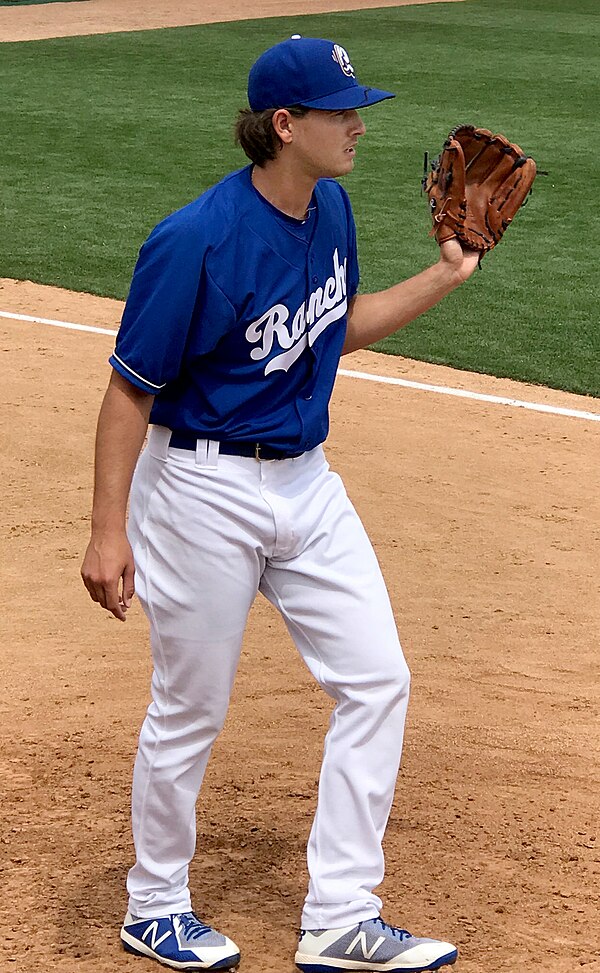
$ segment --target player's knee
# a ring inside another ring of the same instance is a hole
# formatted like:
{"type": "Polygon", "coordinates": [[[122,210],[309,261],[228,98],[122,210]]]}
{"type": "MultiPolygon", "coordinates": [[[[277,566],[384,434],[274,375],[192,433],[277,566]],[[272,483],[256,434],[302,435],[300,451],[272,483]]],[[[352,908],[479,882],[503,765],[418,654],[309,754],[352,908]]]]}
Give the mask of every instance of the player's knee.
{"type": "Polygon", "coordinates": [[[409,695],[411,678],[409,669],[404,657],[400,658],[388,674],[386,682],[389,695],[394,700],[399,703],[406,701],[409,695]]]}
{"type": "Polygon", "coordinates": [[[209,735],[215,737],[219,734],[223,727],[226,719],[228,708],[228,701],[222,701],[211,700],[205,702],[198,714],[198,722],[203,731],[209,735]]]}
{"type": "Polygon", "coordinates": [[[388,654],[386,659],[373,673],[374,678],[386,684],[389,688],[390,692],[401,695],[408,694],[410,686],[410,672],[404,655],[400,646],[398,644],[398,649],[388,654]]]}
{"type": "Polygon", "coordinates": [[[411,675],[408,665],[403,657],[403,659],[397,674],[397,683],[403,694],[408,695],[410,691],[411,675]]]}
{"type": "Polygon", "coordinates": [[[225,722],[228,709],[228,699],[217,694],[206,693],[201,699],[195,695],[189,697],[173,695],[166,706],[160,708],[160,717],[170,736],[178,738],[180,744],[192,743],[195,739],[212,740],[219,734],[225,722]]]}
{"type": "Polygon", "coordinates": [[[410,690],[410,672],[404,657],[400,656],[388,661],[387,665],[381,665],[362,677],[359,685],[351,689],[349,695],[355,699],[359,699],[367,708],[392,710],[397,706],[402,707],[406,705],[410,690]]]}

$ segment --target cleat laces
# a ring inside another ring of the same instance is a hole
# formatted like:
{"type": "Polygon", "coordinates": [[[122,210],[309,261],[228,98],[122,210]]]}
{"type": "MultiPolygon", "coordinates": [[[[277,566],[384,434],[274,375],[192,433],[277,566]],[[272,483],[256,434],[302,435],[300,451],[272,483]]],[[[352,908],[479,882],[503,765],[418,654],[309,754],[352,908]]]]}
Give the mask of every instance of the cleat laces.
{"type": "Polygon", "coordinates": [[[193,912],[185,914],[180,914],[178,918],[183,928],[187,940],[196,940],[213,931],[211,927],[200,921],[193,912]]]}
{"type": "Polygon", "coordinates": [[[391,931],[393,936],[400,939],[400,941],[413,938],[411,933],[408,930],[393,926],[385,922],[380,918],[376,918],[374,921],[380,924],[383,931],[391,931]]]}

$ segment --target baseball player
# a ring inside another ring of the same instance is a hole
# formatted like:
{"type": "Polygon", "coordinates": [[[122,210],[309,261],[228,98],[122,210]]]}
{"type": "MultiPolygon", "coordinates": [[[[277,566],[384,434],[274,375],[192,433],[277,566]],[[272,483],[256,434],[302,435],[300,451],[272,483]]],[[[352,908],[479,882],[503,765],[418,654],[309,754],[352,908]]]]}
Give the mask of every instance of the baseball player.
{"type": "Polygon", "coordinates": [[[249,609],[259,591],[280,611],[305,664],[336,704],[325,743],[316,812],[308,846],[309,884],[295,964],[307,973],[340,970],[422,971],[454,963],[458,950],[450,943],[417,937],[380,919],[382,902],[373,890],[384,878],[382,839],[391,806],[401,753],[410,679],[376,556],[338,476],[329,469],[322,445],[328,433],[328,406],[340,356],[387,336],[432,306],[471,275],[478,258],[453,239],[442,245],[437,263],[410,279],[377,294],[360,294],[354,220],[348,197],[336,179],[351,172],[365,126],[358,111],[394,95],[359,84],[347,52],[329,40],[294,37],[266,51],[251,68],[248,85],[249,107],[239,113],[236,136],[251,162],[160,223],[141,248],[111,363],[113,370],[98,421],[92,535],[81,572],[91,598],[124,622],[135,588],[148,617],[153,658],[152,699],[142,726],[133,779],[132,814],[136,860],[128,875],[129,908],[120,934],[125,949],[179,970],[230,969],[241,960],[234,941],[205,924],[192,909],[187,870],[195,850],[195,806],[212,745],[225,719],[249,609]]]}

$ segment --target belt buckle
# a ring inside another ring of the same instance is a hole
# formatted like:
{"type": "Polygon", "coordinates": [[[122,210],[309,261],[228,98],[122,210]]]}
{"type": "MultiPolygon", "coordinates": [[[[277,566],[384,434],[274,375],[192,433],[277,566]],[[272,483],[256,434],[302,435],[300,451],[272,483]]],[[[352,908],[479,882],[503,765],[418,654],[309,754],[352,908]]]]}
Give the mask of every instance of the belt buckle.
{"type": "Polygon", "coordinates": [[[262,460],[261,459],[260,450],[261,452],[261,444],[256,442],[255,447],[255,459],[258,461],[262,460]]]}

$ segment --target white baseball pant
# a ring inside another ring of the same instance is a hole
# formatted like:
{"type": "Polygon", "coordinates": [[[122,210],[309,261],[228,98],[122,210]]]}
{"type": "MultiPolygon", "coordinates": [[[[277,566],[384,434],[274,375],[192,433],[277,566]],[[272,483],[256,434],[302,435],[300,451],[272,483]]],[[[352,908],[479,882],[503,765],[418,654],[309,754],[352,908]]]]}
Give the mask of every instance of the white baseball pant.
{"type": "Polygon", "coordinates": [[[316,812],[308,845],[309,888],[302,915],[303,929],[340,927],[378,916],[382,902],[372,891],[383,879],[384,862],[381,844],[391,806],[400,760],[410,681],[385,585],[371,544],[337,474],[330,471],[321,446],[297,458],[269,461],[219,455],[218,444],[200,440],[195,451],[169,448],[170,430],[153,426],[135,472],[130,501],[129,533],[135,557],[137,593],[149,620],[153,659],[152,700],[142,727],[133,778],[132,817],[136,862],[128,875],[129,909],[135,916],[150,918],[191,910],[187,870],[196,846],[196,803],[211,748],[225,720],[247,616],[259,590],[278,608],[307,667],[335,704],[325,741],[316,812]]]}

